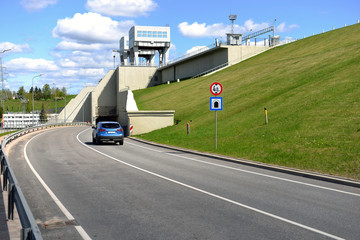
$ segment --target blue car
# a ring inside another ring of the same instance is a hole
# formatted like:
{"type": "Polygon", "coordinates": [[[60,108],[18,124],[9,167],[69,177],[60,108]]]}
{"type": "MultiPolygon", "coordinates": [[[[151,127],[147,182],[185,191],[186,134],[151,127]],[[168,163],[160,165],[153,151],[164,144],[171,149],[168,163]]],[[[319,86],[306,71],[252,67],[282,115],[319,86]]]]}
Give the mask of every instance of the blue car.
{"type": "Polygon", "coordinates": [[[121,145],[123,145],[124,141],[124,133],[123,129],[119,123],[117,122],[108,121],[104,121],[102,122],[98,122],[96,127],[93,127],[92,137],[93,141],[93,143],[98,144],[99,144],[104,141],[114,141],[115,145],[117,142],[121,145]]]}

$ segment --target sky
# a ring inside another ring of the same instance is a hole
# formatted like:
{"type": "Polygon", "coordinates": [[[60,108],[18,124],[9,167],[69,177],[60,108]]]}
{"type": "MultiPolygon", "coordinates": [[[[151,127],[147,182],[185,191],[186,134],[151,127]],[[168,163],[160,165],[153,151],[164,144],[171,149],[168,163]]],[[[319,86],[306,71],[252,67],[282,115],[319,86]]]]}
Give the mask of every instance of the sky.
{"type": "Polygon", "coordinates": [[[0,55],[3,67],[4,87],[16,92],[23,85],[28,92],[34,80],[34,86],[42,87],[45,83],[59,88],[66,87],[69,93],[76,94],[85,86],[96,86],[99,81],[109,70],[114,68],[114,55],[116,64],[119,64],[119,55],[111,50],[119,48],[119,41],[122,36],[127,36],[130,28],[135,25],[142,26],[171,26],[171,46],[168,59],[175,59],[199,47],[208,46],[214,43],[216,38],[220,40],[226,40],[226,33],[231,32],[231,23],[228,18],[230,14],[236,14],[237,18],[234,22],[234,32],[244,34],[275,25],[275,35],[279,35],[282,41],[291,41],[338,28],[357,23],[360,18],[360,0],[325,1],[321,0],[303,1],[280,0],[276,1],[194,0],[83,0],[0,0],[0,55]],[[7,48],[12,50],[3,53],[7,48]],[[40,74],[44,76],[36,77],[40,74]]]}

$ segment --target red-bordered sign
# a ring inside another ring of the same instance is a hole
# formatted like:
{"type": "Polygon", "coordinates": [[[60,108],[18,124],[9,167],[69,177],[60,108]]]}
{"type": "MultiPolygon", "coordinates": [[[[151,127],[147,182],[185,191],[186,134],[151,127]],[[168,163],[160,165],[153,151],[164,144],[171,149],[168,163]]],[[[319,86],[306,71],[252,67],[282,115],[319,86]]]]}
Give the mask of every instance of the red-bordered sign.
{"type": "Polygon", "coordinates": [[[214,95],[216,96],[221,94],[223,90],[223,89],[222,85],[219,82],[215,82],[211,84],[210,88],[210,92],[214,95]]]}
{"type": "Polygon", "coordinates": [[[130,132],[131,134],[133,131],[133,125],[131,123],[129,128],[130,132]]]}

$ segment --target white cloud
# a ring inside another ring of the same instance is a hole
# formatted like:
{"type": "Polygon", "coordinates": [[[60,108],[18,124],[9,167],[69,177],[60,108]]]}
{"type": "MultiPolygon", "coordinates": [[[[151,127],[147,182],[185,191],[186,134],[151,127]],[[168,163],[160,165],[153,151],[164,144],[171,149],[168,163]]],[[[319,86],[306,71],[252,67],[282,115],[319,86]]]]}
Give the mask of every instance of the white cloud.
{"type": "Polygon", "coordinates": [[[0,50],[10,49],[12,50],[8,53],[13,52],[18,52],[16,53],[22,52],[26,52],[31,50],[30,46],[26,43],[27,44],[16,44],[9,42],[3,42],[1,43],[0,44],[0,50]]]}
{"type": "Polygon", "coordinates": [[[154,10],[158,6],[155,2],[151,0],[110,0],[88,0],[86,6],[90,11],[97,12],[109,16],[137,17],[140,16],[145,15],[149,12],[154,10]]]}
{"type": "Polygon", "coordinates": [[[299,25],[295,24],[294,24],[287,26],[285,22],[284,22],[280,24],[276,27],[275,31],[279,33],[287,32],[291,31],[296,28],[299,28],[299,25]]]}
{"type": "MultiPolygon", "coordinates": [[[[224,36],[231,31],[231,25],[226,25],[222,23],[216,23],[208,26],[205,22],[200,24],[197,22],[190,24],[187,22],[183,22],[178,25],[178,28],[181,34],[186,37],[198,38],[205,37],[217,37],[224,36]]],[[[255,22],[251,19],[246,20],[242,26],[240,25],[234,24],[234,33],[241,33],[245,35],[249,33],[250,31],[253,32],[261,30],[270,27],[270,23],[266,22],[258,23],[255,22]]],[[[276,27],[276,32],[282,33],[283,32],[287,32],[292,30],[295,28],[300,27],[296,24],[294,24],[287,26],[285,22],[276,27]]]]}
{"type": "Polygon", "coordinates": [[[20,2],[23,7],[29,12],[39,11],[40,10],[45,8],[50,5],[53,5],[57,3],[57,0],[23,0],[20,2]]]}
{"type": "Polygon", "coordinates": [[[16,58],[6,62],[6,66],[8,69],[8,71],[14,71],[19,73],[24,74],[32,72],[41,72],[56,71],[60,68],[54,63],[56,62],[43,59],[39,59],[21,58],[16,58]]]}
{"type": "MultiPolygon", "coordinates": [[[[64,39],[68,42],[75,42],[79,44],[98,43],[117,43],[122,36],[127,35],[129,30],[131,26],[135,25],[134,21],[130,20],[125,21],[121,22],[115,21],[108,17],[101,16],[100,14],[90,12],[82,14],[78,13],[73,16],[73,18],[67,18],[58,20],[57,25],[53,30],[53,37],[64,39]]],[[[64,48],[69,47],[69,43],[63,43],[58,46],[64,48]]]]}
{"type": "Polygon", "coordinates": [[[183,36],[195,38],[198,37],[213,37],[222,36],[226,34],[226,32],[229,32],[229,26],[227,26],[221,23],[216,23],[212,25],[206,25],[206,23],[201,23],[200,25],[197,21],[192,24],[187,23],[189,22],[183,22],[178,25],[178,28],[180,32],[183,36]]]}
{"type": "Polygon", "coordinates": [[[261,30],[269,27],[269,23],[255,23],[252,19],[248,19],[250,20],[245,21],[244,26],[247,31],[248,31],[252,30],[253,32],[261,30]]]}
{"type": "Polygon", "coordinates": [[[110,46],[117,45],[116,43],[112,44],[104,44],[96,43],[90,44],[85,44],[69,41],[63,40],[65,41],[61,41],[60,43],[56,45],[55,49],[58,50],[75,50],[90,51],[101,50],[105,48],[114,48],[110,46]]]}

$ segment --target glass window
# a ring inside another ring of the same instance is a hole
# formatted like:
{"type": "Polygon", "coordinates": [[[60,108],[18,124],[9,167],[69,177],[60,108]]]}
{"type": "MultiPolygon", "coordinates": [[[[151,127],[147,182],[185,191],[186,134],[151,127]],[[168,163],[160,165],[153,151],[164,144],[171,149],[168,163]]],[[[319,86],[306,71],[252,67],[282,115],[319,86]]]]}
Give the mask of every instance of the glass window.
{"type": "Polygon", "coordinates": [[[153,37],[156,38],[157,38],[157,32],[155,30],[153,33],[153,37]]]}
{"type": "Polygon", "coordinates": [[[137,33],[137,37],[141,37],[141,31],[138,31],[137,33]]]}
{"type": "Polygon", "coordinates": [[[167,32],[163,32],[163,38],[167,38],[167,32]]]}
{"type": "Polygon", "coordinates": [[[158,32],[158,37],[161,38],[162,38],[162,32],[158,32]]]}
{"type": "Polygon", "coordinates": [[[148,37],[152,37],[152,31],[148,31],[148,37]]]}
{"type": "Polygon", "coordinates": [[[143,31],[142,36],[143,37],[147,37],[147,31],[143,31]]]}

